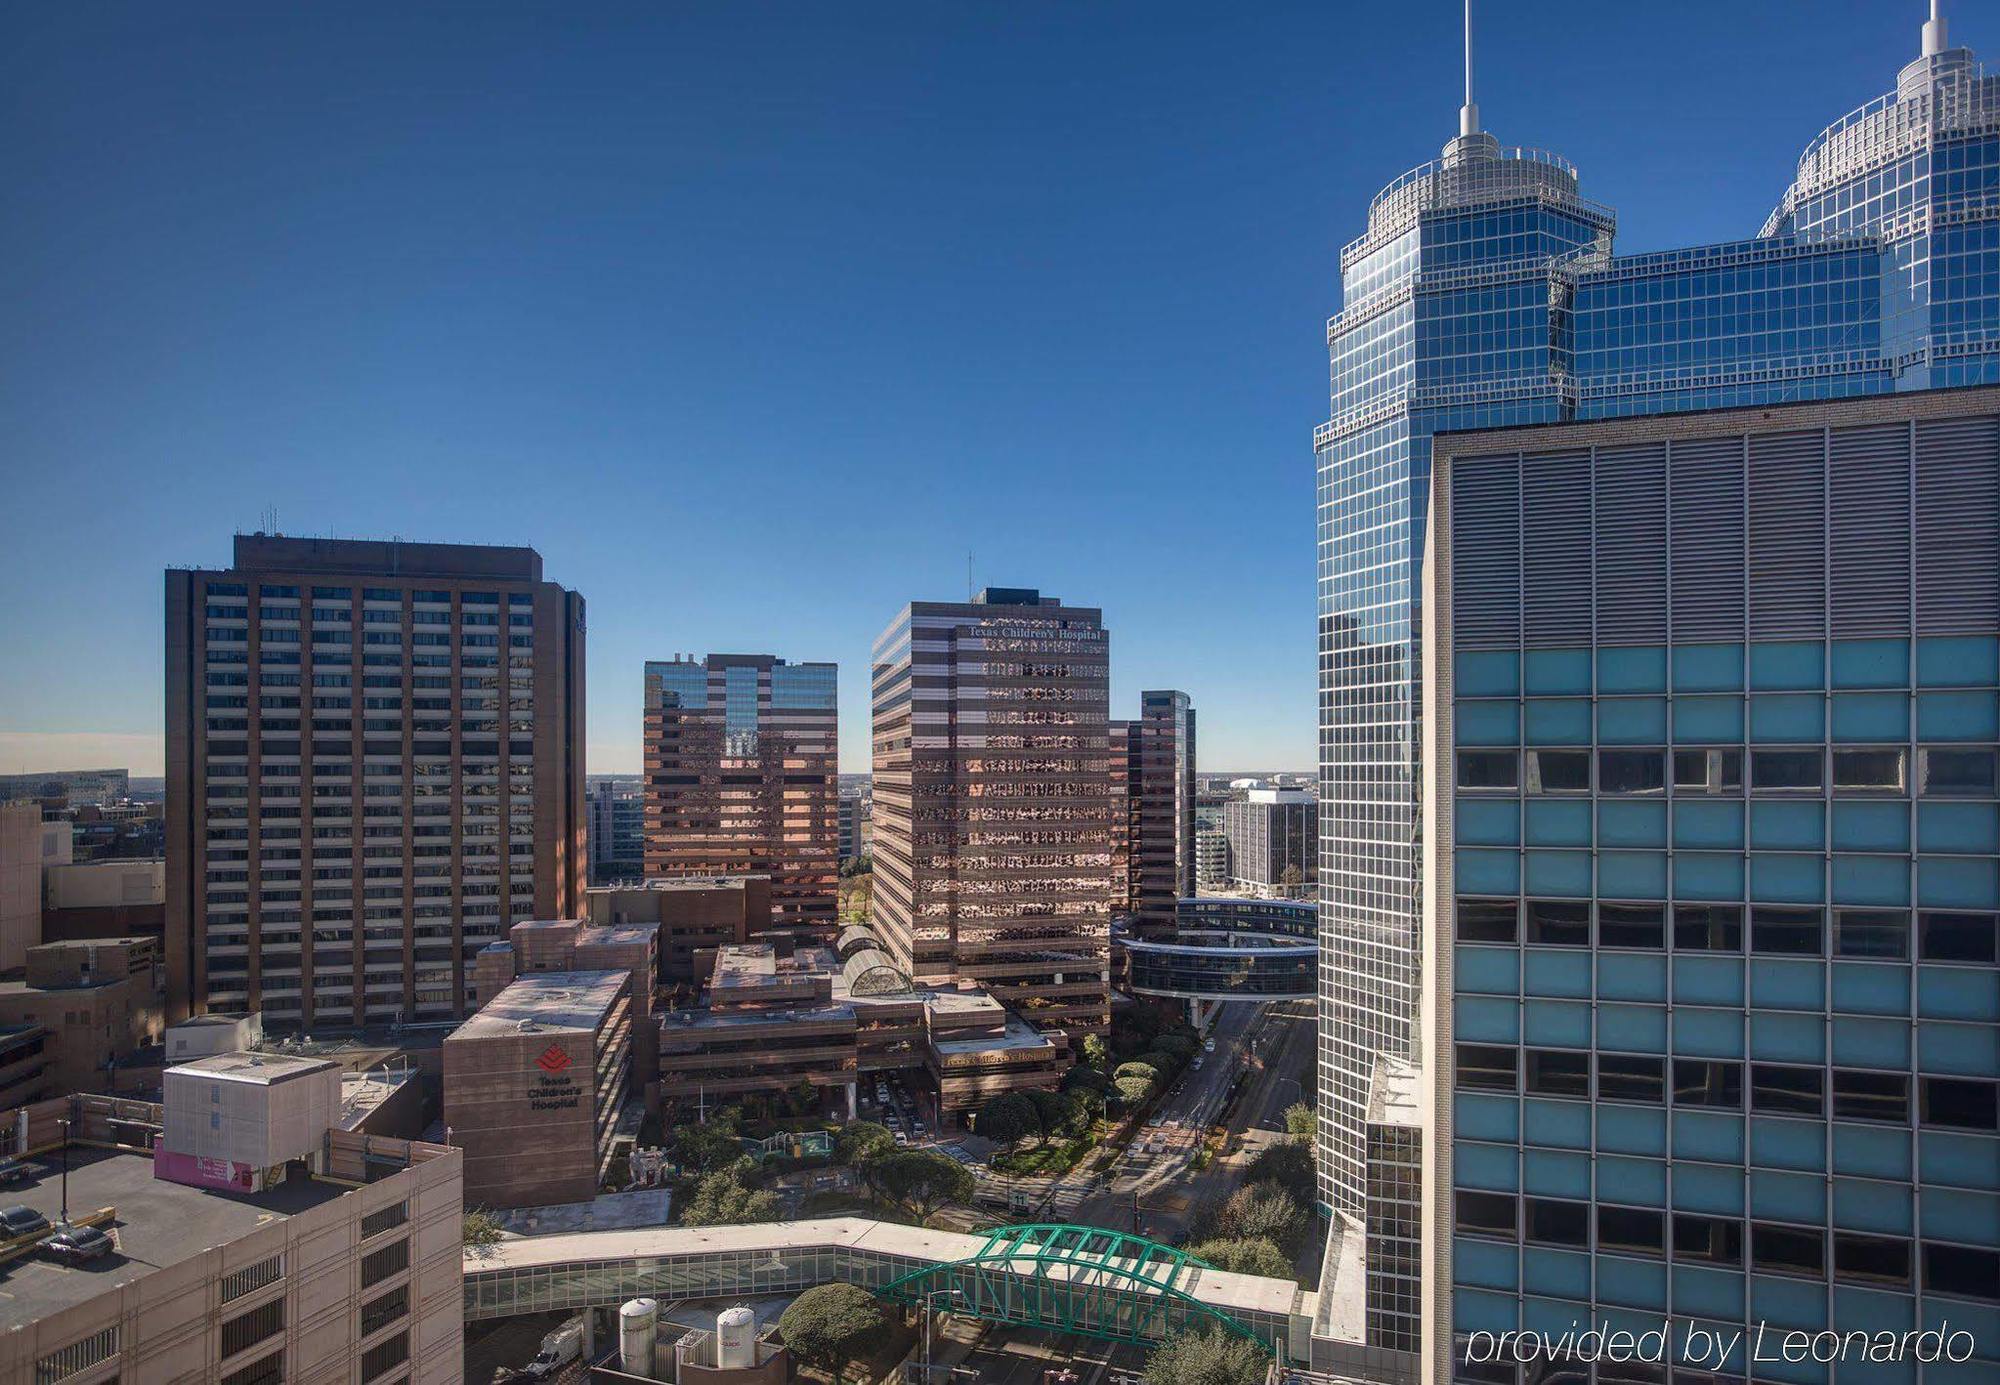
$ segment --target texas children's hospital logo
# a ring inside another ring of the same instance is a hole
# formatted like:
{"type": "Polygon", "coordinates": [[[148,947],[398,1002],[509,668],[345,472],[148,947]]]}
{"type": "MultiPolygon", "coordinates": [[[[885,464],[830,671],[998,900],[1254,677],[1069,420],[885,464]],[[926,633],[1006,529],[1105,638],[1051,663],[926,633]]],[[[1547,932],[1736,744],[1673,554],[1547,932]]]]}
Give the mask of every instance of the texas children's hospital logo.
{"type": "Polygon", "coordinates": [[[572,1060],[562,1048],[552,1043],[536,1058],[535,1062],[543,1071],[552,1075],[560,1073],[571,1066],[572,1060]]]}
{"type": "Polygon", "coordinates": [[[1587,1327],[1573,1323],[1564,1331],[1472,1331],[1461,1340],[1466,1362],[1558,1363],[1631,1362],[1742,1372],[1748,1363],[1919,1362],[1966,1362],[1977,1353],[1974,1335],[1942,1321],[1933,1329],[1902,1331],[1864,1331],[1804,1330],[1760,1321],[1741,1329],[1678,1323],[1670,1319],[1655,1328],[1637,1332],[1594,1323],[1587,1327]]]}

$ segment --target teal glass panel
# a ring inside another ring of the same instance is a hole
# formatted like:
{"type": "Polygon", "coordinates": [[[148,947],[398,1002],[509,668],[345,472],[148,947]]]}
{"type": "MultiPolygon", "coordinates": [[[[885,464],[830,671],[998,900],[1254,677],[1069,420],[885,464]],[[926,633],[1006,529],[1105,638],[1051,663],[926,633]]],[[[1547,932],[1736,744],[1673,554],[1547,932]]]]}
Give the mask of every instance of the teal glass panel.
{"type": "Polygon", "coordinates": [[[1594,1162],[1597,1198],[1602,1201],[1649,1207],[1664,1207],[1666,1199],[1667,1183],[1665,1161],[1601,1155],[1594,1162]]]}
{"type": "Polygon", "coordinates": [[[1824,698],[1816,694],[1763,694],[1750,697],[1750,741],[1757,743],[1794,743],[1824,741],[1825,737],[1824,698]]]}
{"type": "Polygon", "coordinates": [[[2000,1077],[2000,1031],[1991,1026],[1934,1021],[1921,1021],[1917,1023],[1919,1067],[1923,1072],[1947,1075],[1987,1077],[2000,1077]]]}
{"type": "MultiPolygon", "coordinates": [[[[1744,1155],[1744,1123],[1742,1117],[1716,1113],[1676,1110],[1673,1115],[1672,1132],[1672,1151],[1675,1159],[1698,1160],[1709,1163],[1742,1163],[1744,1155]]],[[[1678,1170],[1674,1181],[1679,1184],[1678,1170]]]]}
{"type": "Polygon", "coordinates": [[[1547,1150],[1531,1150],[1523,1151],[1521,1161],[1521,1184],[1523,1191],[1532,1195],[1587,1200],[1591,1195],[1592,1166],[1590,1158],[1585,1155],[1547,1150]]]}
{"type": "Polygon", "coordinates": [[[1601,1254],[1597,1263],[1597,1297],[1600,1302],[1663,1310],[1667,1307],[1667,1267],[1663,1262],[1639,1260],[1601,1254]]]}
{"type": "MultiPolygon", "coordinates": [[[[1900,802],[1835,801],[1832,806],[1832,843],[1835,850],[1883,851],[1907,852],[1910,842],[1908,805],[1900,802]]],[[[1773,807],[1808,806],[1772,804],[1773,807]]]]}
{"type": "Polygon", "coordinates": [[[1606,1050],[1639,1053],[1667,1053],[1667,1011],[1662,1007],[1607,1003],[1598,1005],[1597,1046],[1606,1050]]]}
{"type": "Polygon", "coordinates": [[[1645,1156],[1664,1156],[1667,1152],[1667,1115],[1665,1110],[1604,1104],[1597,1106],[1597,1148],[1603,1151],[1645,1156]]]}
{"type": "Polygon", "coordinates": [[[1712,692],[1741,690],[1744,677],[1744,647],[1739,644],[1687,644],[1672,648],[1672,687],[1675,692],[1712,692]]]}
{"type": "Polygon", "coordinates": [[[1822,1010],[1825,1005],[1825,966],[1822,962],[1754,957],[1750,963],[1751,1001],[1752,1006],[1779,1009],[1822,1010]]]}
{"type": "Polygon", "coordinates": [[[1666,651],[1662,646],[1600,648],[1597,652],[1597,690],[1600,695],[1615,693],[1661,693],[1666,691],[1666,651]]]}
{"type": "Polygon", "coordinates": [[[1754,1116],[1750,1119],[1750,1162],[1753,1166],[1823,1172],[1826,1161],[1824,1126],[1821,1122],[1754,1116]]]}
{"type": "Polygon", "coordinates": [[[1781,1014],[1753,1011],[1750,1016],[1750,1056],[1754,1059],[1777,1062],[1820,1063],[1825,1059],[1825,1023],[1821,1017],[1796,1014],[1781,1014]]]}
{"type": "Polygon", "coordinates": [[[1517,1286],[1518,1253],[1514,1246],[1471,1238],[1455,1238],[1453,1244],[1454,1253],[1453,1276],[1455,1284],[1510,1290],[1517,1286]]]}
{"type": "Polygon", "coordinates": [[[1519,1139],[1520,1119],[1518,1099],[1490,1094],[1458,1093],[1453,1098],[1454,1131],[1464,1138],[1505,1142],[1519,1139]]]}
{"type": "Polygon", "coordinates": [[[1847,962],[1834,962],[1832,966],[1832,1008],[1838,1012],[1875,1015],[1906,1015],[1909,1010],[1909,968],[1900,965],[1847,962]]]}
{"type": "Polygon", "coordinates": [[[1825,893],[1825,869],[1822,857],[1803,855],[1753,854],[1750,858],[1750,899],[1761,902],[1811,904],[1823,902],[1825,893]]]}
{"type": "Polygon", "coordinates": [[[1520,893],[1520,857],[1518,852],[1486,849],[1459,849],[1454,854],[1454,878],[1457,892],[1465,894],[1513,895],[1520,893]]]}
{"type": "Polygon", "coordinates": [[[1522,1252],[1522,1280],[1524,1289],[1530,1292],[1584,1298],[1589,1297],[1591,1263],[1589,1255],[1530,1246],[1522,1252]]]}
{"type": "Polygon", "coordinates": [[[1510,700],[1490,700],[1486,701],[1458,701],[1455,706],[1455,736],[1459,745],[1470,746],[1516,745],[1520,741],[1520,703],[1510,700]]]}
{"type": "Polygon", "coordinates": [[[1517,1301],[1513,1296],[1472,1289],[1455,1288],[1452,1295],[1454,1326],[1468,1332],[1477,1331],[1498,1332],[1515,1330],[1517,1326],[1517,1301]]]}
{"type": "Polygon", "coordinates": [[[1524,971],[1524,990],[1528,995],[1588,998],[1590,993],[1591,977],[1591,955],[1588,951],[1528,949],[1525,954],[1524,971]]]}
{"type": "Polygon", "coordinates": [[[1923,1018],[1967,1021],[2000,1021],[2000,971],[1987,967],[1919,966],[1918,971],[1918,1010],[1923,1018]]]}
{"type": "Polygon", "coordinates": [[[1520,956],[1518,948],[1460,945],[1455,948],[1455,988],[1462,992],[1512,995],[1518,991],[1520,956]]]}
{"type": "Polygon", "coordinates": [[[1457,839],[1460,846],[1518,846],[1520,842],[1520,805],[1517,800],[1461,798],[1456,801],[1457,839]]]}
{"type": "Polygon", "coordinates": [[[1885,1019],[1838,1015],[1831,1020],[1829,1027],[1833,1063],[1842,1066],[1905,1069],[1909,1066],[1911,1047],[1910,1023],[1901,1019],[1885,1019]]]}
{"type": "Polygon", "coordinates": [[[1676,1210],[1724,1216],[1740,1216],[1744,1212],[1746,1181],[1742,1168],[1699,1163],[1682,1163],[1675,1166],[1673,1181],[1673,1205],[1676,1210]]]}
{"type": "Polygon", "coordinates": [[[1831,1140],[1835,1173],[1872,1178],[1907,1180],[1911,1175],[1910,1141],[1907,1130],[1881,1126],[1868,1126],[1836,1122],[1831,1125],[1831,1140]]]}
{"type": "MultiPolygon", "coordinates": [[[[1839,1324],[1841,1331],[1890,1332],[1899,1334],[1910,1329],[1914,1321],[1914,1302],[1908,1295],[1891,1292],[1878,1292],[1837,1285],[1833,1292],[1833,1321],[1839,1324]]],[[[1870,1366],[1871,1371],[1892,1364],[1887,1362],[1877,1362],[1870,1366]]],[[[1913,1381],[1914,1373],[1900,1378],[1913,1381]]],[[[1867,1229],[1855,1225],[1854,1229],[1867,1229]]]]}
{"type": "Polygon", "coordinates": [[[1679,696],[1674,699],[1672,709],[1673,737],[1676,743],[1691,744],[1741,743],[1744,738],[1744,705],[1741,696],[1679,696]]]}
{"type": "Polygon", "coordinates": [[[1518,1150],[1514,1147],[1455,1140],[1453,1147],[1454,1156],[1453,1179],[1457,1186],[1496,1191],[1516,1191],[1518,1187],[1518,1150]]]}
{"type": "Polygon", "coordinates": [[[1542,1298],[1527,1298],[1522,1301],[1522,1318],[1524,1329],[1555,1335],[1574,1329],[1579,1332],[1585,1329],[1592,1318],[1588,1306],[1581,1303],[1542,1298]]]}
{"type": "Polygon", "coordinates": [[[1925,801],[1917,805],[1918,851],[1971,854],[2000,852],[2000,806],[1990,803],[1952,803],[1925,801]]]}
{"type": "MultiPolygon", "coordinates": [[[[1827,1327],[1824,1284],[1752,1273],[1750,1279],[1752,1323],[1762,1321],[1773,1325],[1765,1345],[1764,1355],[1775,1354],[1772,1339],[1784,1330],[1801,1329],[1811,1331],[1827,1327]]],[[[1784,1375],[1770,1370],[1771,1362],[1759,1362],[1759,1374],[1769,1373],[1783,1379],[1824,1380],[1829,1376],[1824,1365],[1818,1365],[1813,1371],[1796,1375],[1784,1375]]]]}
{"type": "Polygon", "coordinates": [[[1925,1191],[1921,1213],[1921,1234],[1925,1237],[1989,1246],[2000,1244],[2000,1199],[1991,1194],[1937,1189],[1925,1191]]]}
{"type": "Polygon", "coordinates": [[[1684,900],[1741,900],[1744,893],[1744,860],[1740,855],[1679,852],[1673,858],[1674,891],[1677,897],[1684,900]]]}
{"type": "Polygon", "coordinates": [[[1909,642],[1904,639],[1854,639],[1832,641],[1830,654],[1831,686],[1836,689],[1907,687],[1910,681],[1909,642]]]}
{"type": "MultiPolygon", "coordinates": [[[[1818,801],[1802,802],[1759,800],[1749,804],[1750,843],[1755,849],[1821,851],[1825,847],[1824,805],[1818,801]]],[[[1869,804],[1864,806],[1894,806],[1869,804]]]]}
{"type": "Polygon", "coordinates": [[[1950,687],[1993,686],[2000,683],[2000,639],[1993,636],[1962,636],[1958,637],[1922,637],[1917,642],[1917,682],[1923,687],[1950,687]]]}
{"type": "Polygon", "coordinates": [[[1455,1038],[1464,1042],[1494,1043],[1511,1045],[1519,1043],[1519,1003],[1510,998],[1460,995],[1453,1003],[1456,1023],[1455,1038]]]}
{"type": "Polygon", "coordinates": [[[1555,1148],[1588,1149],[1590,1144],[1591,1107],[1585,1103],[1543,1100],[1538,1098],[1523,1098],[1524,1143],[1555,1148]]]}
{"type": "Polygon", "coordinates": [[[1837,855],[1832,859],[1830,877],[1834,902],[1841,904],[1902,906],[1910,903],[1909,862],[1899,857],[1837,855]]]}
{"type": "Polygon", "coordinates": [[[1674,999],[1678,1005],[1708,1005],[1737,1006],[1742,1004],[1744,997],[1743,961],[1739,957],[1677,954],[1673,959],[1674,999]]]}
{"type": "Polygon", "coordinates": [[[1917,896],[1919,905],[1944,908],[1991,909],[2000,908],[2000,861],[1920,858],[1917,863],[1917,896]]]}
{"type": "Polygon", "coordinates": [[[1743,1055],[1743,1016],[1741,1010],[1714,1010],[1686,1007],[1684,1003],[1674,1010],[1673,1052],[1685,1056],[1720,1057],[1737,1058],[1743,1055]]]}
{"type": "Polygon", "coordinates": [[[1917,739],[1924,741],[1991,741],[2000,738],[2000,696],[1990,691],[1976,692],[1926,692],[1917,694],[1917,739]]]}
{"type": "MultiPolygon", "coordinates": [[[[1620,1330],[1633,1334],[1635,1338],[1642,1332],[1661,1332],[1668,1322],[1656,1314],[1607,1307],[1599,1311],[1600,1324],[1613,1331],[1620,1330]]],[[[1649,1341],[1648,1350],[1652,1347],[1649,1341]]]]}
{"type": "Polygon", "coordinates": [[[1588,745],[1591,741],[1591,703],[1583,699],[1530,699],[1524,703],[1524,733],[1527,744],[1535,746],[1554,745],[1588,745]]]}
{"type": "Polygon", "coordinates": [[[1525,691],[1530,694],[1566,694],[1587,695],[1591,693],[1591,658],[1589,649],[1535,649],[1525,653],[1524,680],[1525,691]]]}
{"type": "Polygon", "coordinates": [[[1749,679],[1751,689],[1759,691],[1807,690],[1825,687],[1824,668],[1824,646],[1818,641],[1754,643],[1749,647],[1749,679]]]}
{"type": "Polygon", "coordinates": [[[1667,997],[1666,971],[1667,961],[1664,956],[1610,952],[1602,952],[1597,955],[1597,995],[1600,1001],[1665,1001],[1667,997]]]}
{"type": "MultiPolygon", "coordinates": [[[[1667,891],[1668,857],[1664,852],[1606,850],[1600,852],[1598,860],[1598,895],[1607,899],[1665,899],[1667,891]]],[[[1650,805],[1617,805],[1622,806],[1654,806],[1650,805]]]]}
{"type": "Polygon", "coordinates": [[[1750,1172],[1749,1213],[1754,1218],[1813,1223],[1824,1223],[1826,1216],[1826,1179],[1817,1177],[1758,1169],[1750,1172]]]}
{"type": "Polygon", "coordinates": [[[1936,1130],[1918,1129],[1918,1161],[1921,1180],[1925,1183],[1986,1190],[2000,1188],[2000,1140],[1987,1136],[1968,1135],[1936,1130]]]}
{"type": "Polygon", "coordinates": [[[1457,651],[1454,658],[1454,693],[1461,697],[1494,696],[1515,696],[1519,694],[1519,657],[1515,651],[1457,651]]]}
{"type": "Polygon", "coordinates": [[[1835,742],[1861,743],[1905,742],[1909,740],[1910,714],[1908,695],[1901,693],[1837,693],[1831,699],[1831,736],[1835,742]]]}
{"type": "Polygon", "coordinates": [[[1547,851],[1531,850],[1526,852],[1525,891],[1534,895],[1566,897],[1588,897],[1592,892],[1592,860],[1588,851],[1547,851]]]}
{"type": "Polygon", "coordinates": [[[1524,1043],[1539,1047],[1589,1048],[1591,1040],[1591,1005],[1580,1003],[1537,999],[1525,1001],[1523,1019],[1524,1043]]]}
{"type": "Polygon", "coordinates": [[[1591,841],[1590,803],[1584,800],[1556,800],[1533,798],[1526,801],[1526,836],[1528,844],[1538,846],[1570,845],[1588,847],[1591,841]]]}
{"type": "Polygon", "coordinates": [[[1606,745],[1661,745],[1667,741],[1667,704],[1663,698],[1627,697],[1602,699],[1598,705],[1598,741],[1606,745]]]}
{"type": "Polygon", "coordinates": [[[1666,846],[1667,805],[1662,801],[1636,802],[1603,800],[1598,803],[1599,845],[1613,847],[1662,848],[1666,846]]]}
{"type": "MultiPolygon", "coordinates": [[[[1676,1314],[1699,1315],[1736,1320],[1738,1327],[1725,1329],[1721,1341],[1734,1342],[1742,1320],[1745,1290],[1744,1277],[1741,1273],[1693,1266],[1675,1265],[1672,1269],[1672,1307],[1676,1314]]],[[[1676,1324],[1677,1335],[1684,1332],[1685,1324],[1676,1324]]]]}
{"type": "Polygon", "coordinates": [[[1744,844],[1744,804],[1740,801],[1703,801],[1682,799],[1674,802],[1674,846],[1684,848],[1740,851],[1744,844]]]}
{"type": "Polygon", "coordinates": [[[1913,1226],[1912,1189],[1907,1185],[1886,1184],[1879,1181],[1837,1177],[1832,1180],[1832,1225],[1845,1229],[1892,1234],[1909,1235],[1913,1226]]]}

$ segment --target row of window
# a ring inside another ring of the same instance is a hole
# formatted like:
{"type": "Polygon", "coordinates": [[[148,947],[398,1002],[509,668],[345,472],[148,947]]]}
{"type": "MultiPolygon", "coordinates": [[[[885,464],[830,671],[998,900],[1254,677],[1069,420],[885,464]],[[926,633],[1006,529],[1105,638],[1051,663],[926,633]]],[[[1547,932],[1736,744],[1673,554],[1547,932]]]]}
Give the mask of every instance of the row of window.
{"type": "MultiPolygon", "coordinates": [[[[1665,795],[1670,782],[1675,796],[1742,793],[1744,753],[1741,749],[1542,749],[1460,749],[1456,763],[1456,783],[1460,792],[1553,795],[1665,795]]],[[[1906,748],[1894,746],[1750,750],[1750,788],[1753,793],[1820,794],[1830,786],[1835,794],[1905,794],[1909,789],[1906,748]]],[[[1988,747],[1926,746],[1918,749],[1917,792],[1926,797],[1994,797],[1996,790],[1996,751],[1988,747]]]]}
{"type": "MultiPolygon", "coordinates": [[[[1681,952],[1743,952],[1747,911],[1750,952],[1761,954],[1907,961],[1911,954],[1912,912],[1904,909],[1838,908],[1832,910],[1829,948],[1829,911],[1823,908],[1767,905],[1677,904],[1670,907],[1663,902],[1554,899],[1502,899],[1458,897],[1455,908],[1456,942],[1590,948],[1661,950],[1669,945],[1681,952]]],[[[1924,910],[1915,913],[1917,957],[1924,962],[1992,964],[2000,960],[2000,915],[1976,911],[1924,910]]]]}
{"type": "MultiPolygon", "coordinates": [[[[402,601],[406,595],[414,602],[450,604],[453,595],[450,591],[362,588],[362,598],[367,601],[402,601]]],[[[248,598],[248,583],[210,581],[205,584],[205,596],[209,598],[248,598]]],[[[299,585],[260,584],[257,591],[260,599],[298,600],[302,594],[299,585]]],[[[354,592],[351,587],[312,586],[309,593],[311,599],[351,601],[354,592]]],[[[466,605],[499,605],[502,594],[495,592],[467,591],[459,593],[459,600],[466,605]]],[[[533,605],[532,593],[515,592],[506,594],[506,604],[514,606],[533,605]]]]}

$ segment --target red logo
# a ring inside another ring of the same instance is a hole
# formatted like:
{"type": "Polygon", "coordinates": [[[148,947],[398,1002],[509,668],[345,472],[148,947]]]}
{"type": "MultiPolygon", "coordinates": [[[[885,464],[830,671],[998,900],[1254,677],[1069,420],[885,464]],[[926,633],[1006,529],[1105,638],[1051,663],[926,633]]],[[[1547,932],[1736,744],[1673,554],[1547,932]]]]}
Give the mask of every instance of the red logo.
{"type": "Polygon", "coordinates": [[[535,1060],[538,1067],[551,1074],[559,1073],[571,1066],[572,1060],[561,1047],[551,1043],[535,1060]]]}

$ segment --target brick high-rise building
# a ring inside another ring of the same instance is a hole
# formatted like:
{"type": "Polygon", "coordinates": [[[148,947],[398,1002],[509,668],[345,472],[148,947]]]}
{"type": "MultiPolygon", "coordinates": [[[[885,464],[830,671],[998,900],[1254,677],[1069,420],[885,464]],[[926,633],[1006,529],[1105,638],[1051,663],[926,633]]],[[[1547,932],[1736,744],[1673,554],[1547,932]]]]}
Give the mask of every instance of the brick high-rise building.
{"type": "Polygon", "coordinates": [[[1195,769],[1195,715],[1187,693],[1161,689],[1142,693],[1140,719],[1112,722],[1113,776],[1124,796],[1124,864],[1127,880],[1124,908],[1137,927],[1169,928],[1173,924],[1177,899],[1196,894],[1194,849],[1195,769]]]}
{"type": "Polygon", "coordinates": [[[834,926],[838,865],[837,707],[836,665],[829,663],[791,664],[768,655],[719,655],[647,662],[645,676],[645,873],[648,878],[759,874],[771,877],[772,923],[834,926]]]}
{"type": "Polygon", "coordinates": [[[542,577],[541,557],[530,548],[237,536],[230,569],[166,572],[167,873],[166,938],[170,1014],[262,1011],[269,1027],[337,1026],[463,1017],[474,954],[519,918],[570,917],[581,911],[584,881],[583,760],[584,600],[542,577]]]}
{"type": "Polygon", "coordinates": [[[1113,905],[1114,800],[1108,762],[1108,641],[1097,609],[1068,607],[1031,589],[988,589],[969,603],[912,602],[876,641],[873,661],[874,923],[898,963],[916,978],[971,977],[1036,1024],[1080,1035],[1108,1029],[1109,918],[1113,905]]]}

